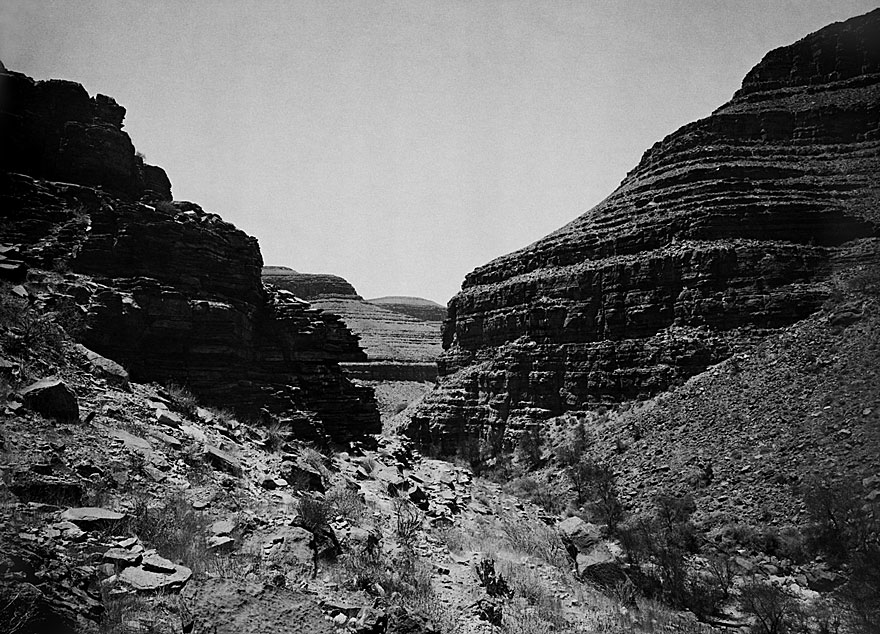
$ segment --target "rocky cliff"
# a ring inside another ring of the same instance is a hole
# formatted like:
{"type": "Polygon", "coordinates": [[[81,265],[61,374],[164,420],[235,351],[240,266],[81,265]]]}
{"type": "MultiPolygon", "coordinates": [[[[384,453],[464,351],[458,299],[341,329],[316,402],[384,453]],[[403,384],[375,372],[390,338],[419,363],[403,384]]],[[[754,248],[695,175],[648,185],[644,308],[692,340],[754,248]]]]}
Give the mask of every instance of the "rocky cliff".
{"type": "Polygon", "coordinates": [[[813,314],[829,296],[832,261],[856,245],[875,254],[880,216],[880,16],[880,10],[827,27],[790,46],[770,52],[747,76],[732,100],[704,119],[689,124],[654,145],[608,198],[566,226],[523,249],[497,259],[469,274],[451,303],[443,332],[444,353],[440,362],[441,386],[413,418],[413,434],[449,449],[464,435],[477,435],[490,426],[514,428],[573,409],[586,409],[597,403],[645,397],[667,389],[772,332],[813,314]]]}
{"type": "MultiPolygon", "coordinates": [[[[326,274],[300,273],[286,267],[263,267],[263,280],[310,302],[313,306],[340,316],[346,325],[359,337],[367,358],[362,360],[344,363],[343,367],[350,375],[359,379],[375,381],[433,381],[437,375],[436,361],[442,351],[440,333],[441,321],[437,319],[430,320],[414,316],[405,310],[399,310],[364,300],[346,280],[337,276],[326,274]]],[[[404,301],[405,307],[416,305],[419,309],[438,305],[420,298],[390,298],[404,301]]]]}
{"type": "Polygon", "coordinates": [[[379,419],[372,391],[352,384],[339,369],[339,362],[366,359],[354,336],[338,318],[315,308],[284,291],[265,289],[261,280],[262,257],[256,240],[193,203],[170,201],[170,185],[162,170],[144,164],[121,125],[125,110],[105,96],[90,98],[80,85],[65,81],[36,82],[19,73],[1,73],[3,137],[14,141],[3,145],[0,179],[1,242],[15,245],[22,261],[51,273],[30,272],[28,282],[44,283],[48,303],[68,302],[86,317],[81,339],[88,347],[126,366],[134,380],[183,383],[208,403],[233,409],[251,418],[276,419],[305,437],[348,441],[379,430],[379,419]]]}

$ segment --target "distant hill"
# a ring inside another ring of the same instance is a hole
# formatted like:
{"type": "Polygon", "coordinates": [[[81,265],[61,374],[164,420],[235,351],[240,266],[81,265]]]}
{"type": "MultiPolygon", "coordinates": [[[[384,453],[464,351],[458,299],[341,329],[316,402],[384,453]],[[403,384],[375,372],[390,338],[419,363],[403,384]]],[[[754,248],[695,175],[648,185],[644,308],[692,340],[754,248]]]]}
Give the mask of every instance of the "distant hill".
{"type": "Polygon", "coordinates": [[[427,299],[417,297],[405,296],[387,296],[366,300],[369,302],[395,312],[409,315],[424,321],[443,321],[447,314],[446,307],[427,299]]]}
{"type": "Polygon", "coordinates": [[[381,298],[375,302],[363,299],[349,282],[335,275],[315,273],[301,273],[286,267],[268,266],[263,268],[263,280],[309,301],[312,306],[341,317],[347,327],[360,337],[360,341],[369,361],[343,364],[346,370],[358,378],[373,380],[433,380],[437,374],[436,361],[442,351],[440,327],[446,308],[423,298],[392,296],[381,298]]]}

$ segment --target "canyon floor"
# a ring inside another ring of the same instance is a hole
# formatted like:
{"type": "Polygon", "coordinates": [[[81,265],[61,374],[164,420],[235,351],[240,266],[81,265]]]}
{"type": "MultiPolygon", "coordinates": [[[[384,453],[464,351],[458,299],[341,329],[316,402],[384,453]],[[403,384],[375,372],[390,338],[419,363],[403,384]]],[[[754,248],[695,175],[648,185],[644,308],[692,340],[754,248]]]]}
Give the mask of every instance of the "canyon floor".
{"type": "MultiPolygon", "coordinates": [[[[22,285],[4,287],[2,458],[2,614],[10,632],[361,632],[700,632],[733,631],[753,621],[742,609],[740,594],[757,580],[773,580],[786,589],[786,597],[804,607],[812,625],[820,624],[825,594],[844,580],[820,558],[797,562],[744,546],[730,550],[725,594],[702,623],[692,611],[675,610],[637,593],[624,547],[571,500],[572,484],[560,478],[549,436],[537,452],[538,464],[527,467],[522,452],[507,457],[509,465],[470,459],[444,460],[424,455],[395,431],[433,385],[419,382],[374,383],[385,429],[375,442],[317,447],[293,439],[279,427],[267,428],[202,405],[182,387],[132,383],[123,368],[75,343],[65,334],[63,314],[36,314],[25,299],[39,290],[22,285]],[[29,346],[16,339],[28,325],[29,346]]],[[[689,556],[690,566],[709,570],[713,560],[704,552],[689,556]]],[[[576,427],[573,419],[559,420],[562,437],[576,427]]],[[[643,405],[639,414],[663,405],[643,405]]]]}

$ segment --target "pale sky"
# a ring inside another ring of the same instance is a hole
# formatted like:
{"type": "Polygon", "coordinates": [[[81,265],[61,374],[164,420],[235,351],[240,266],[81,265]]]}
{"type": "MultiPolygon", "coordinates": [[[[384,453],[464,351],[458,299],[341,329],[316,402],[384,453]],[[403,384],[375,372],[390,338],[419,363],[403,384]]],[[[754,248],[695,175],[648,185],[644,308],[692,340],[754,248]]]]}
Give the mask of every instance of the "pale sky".
{"type": "Polygon", "coordinates": [[[649,146],[684,124],[707,115],[731,97],[745,75],[770,49],[788,44],[832,22],[862,14],[878,6],[878,0],[506,1],[254,1],[4,0],[0,6],[0,57],[7,67],[38,79],[61,78],[81,82],[91,94],[107,93],[128,109],[125,127],[139,151],[169,174],[175,199],[192,200],[258,238],[265,263],[344,276],[365,296],[417,295],[445,304],[471,269],[532,242],[573,219],[610,194],[649,146]]]}

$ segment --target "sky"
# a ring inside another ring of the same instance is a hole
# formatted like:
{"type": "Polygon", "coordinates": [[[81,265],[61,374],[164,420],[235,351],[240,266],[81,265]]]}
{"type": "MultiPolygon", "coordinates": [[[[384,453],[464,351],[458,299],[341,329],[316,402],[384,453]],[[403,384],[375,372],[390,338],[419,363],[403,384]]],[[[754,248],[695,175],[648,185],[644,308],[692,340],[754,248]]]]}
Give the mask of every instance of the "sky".
{"type": "Polygon", "coordinates": [[[107,93],[128,109],[124,126],[139,151],[169,174],[175,199],[195,202],[258,238],[265,263],[343,276],[365,297],[412,294],[446,304],[473,268],[531,243],[578,216],[610,194],[651,145],[688,122],[704,117],[731,98],[746,73],[771,49],[791,43],[830,23],[865,13],[880,5],[880,0],[646,0],[634,1],[586,0],[284,1],[4,0],[0,5],[0,58],[7,67],[39,79],[61,78],[81,82],[90,93],[107,93]]]}

